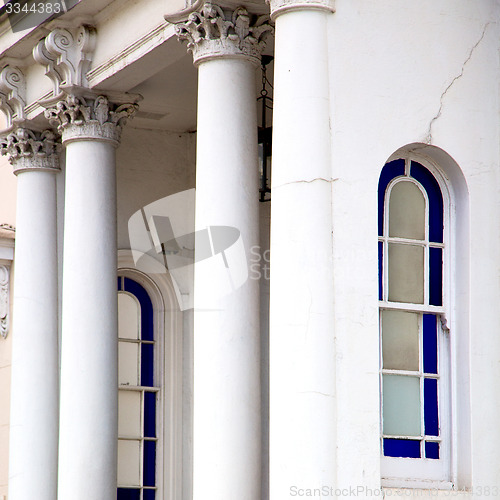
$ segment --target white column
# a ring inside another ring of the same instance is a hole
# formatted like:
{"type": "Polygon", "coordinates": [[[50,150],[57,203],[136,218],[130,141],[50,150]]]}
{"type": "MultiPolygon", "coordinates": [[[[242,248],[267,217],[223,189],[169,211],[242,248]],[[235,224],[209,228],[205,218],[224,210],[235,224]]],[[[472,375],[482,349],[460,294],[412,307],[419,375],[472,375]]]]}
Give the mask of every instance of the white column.
{"type": "Polygon", "coordinates": [[[98,97],[87,102],[82,98],[70,95],[55,108],[47,110],[46,116],[59,126],[66,151],[66,177],[63,279],[61,380],[61,397],[58,500],[116,500],[117,474],[117,362],[116,202],[115,149],[118,144],[120,128],[119,121],[133,112],[132,105],[114,113],[105,97],[98,97]]]}
{"type": "Polygon", "coordinates": [[[214,5],[205,4],[202,12],[193,14],[190,21],[178,28],[179,36],[188,40],[199,70],[198,95],[196,205],[196,231],[206,231],[211,247],[204,247],[202,237],[196,241],[196,260],[194,292],[194,496],[194,500],[260,500],[261,461],[259,281],[247,278],[250,248],[258,246],[258,169],[255,70],[260,61],[260,50],[269,25],[249,26],[249,13],[243,8],[227,14],[214,5]],[[224,242],[225,254],[217,253],[217,227],[224,242]],[[235,26],[239,27],[232,39],[220,32],[235,26]],[[200,259],[213,252],[217,255],[204,260],[200,259]]]}
{"type": "Polygon", "coordinates": [[[26,129],[18,129],[2,140],[2,154],[8,154],[17,176],[17,203],[12,346],[12,370],[9,451],[9,473],[8,500],[24,500],[30,498],[41,500],[55,500],[57,483],[58,403],[58,335],[56,200],[56,174],[59,170],[55,144],[55,136],[50,130],[40,135],[26,129]]]}
{"type": "Polygon", "coordinates": [[[270,347],[270,499],[275,500],[297,497],[295,488],[318,488],[335,485],[336,410],[335,391],[335,347],[332,239],[332,188],[327,28],[333,7],[326,1],[302,2],[271,0],[271,15],[276,24],[273,126],[273,154],[271,224],[270,347]]]}

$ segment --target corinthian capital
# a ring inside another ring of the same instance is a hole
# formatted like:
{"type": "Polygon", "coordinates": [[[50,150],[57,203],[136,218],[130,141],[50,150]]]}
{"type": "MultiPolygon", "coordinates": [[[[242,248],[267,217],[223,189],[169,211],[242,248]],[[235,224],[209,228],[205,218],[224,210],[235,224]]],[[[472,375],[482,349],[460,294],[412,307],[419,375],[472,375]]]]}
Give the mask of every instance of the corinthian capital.
{"type": "Polygon", "coordinates": [[[89,69],[94,49],[95,49],[96,33],[94,28],[89,26],[82,26],[76,30],[71,30],[63,28],[56,28],[37,44],[33,51],[33,57],[37,62],[45,67],[45,74],[52,80],[54,87],[54,95],[60,95],[60,86],[70,87],[74,86],[81,87],[87,86],[86,75],[89,69]]]}
{"type": "Polygon", "coordinates": [[[24,121],[25,117],[26,93],[25,78],[23,72],[17,67],[6,65],[0,72],[0,110],[4,112],[7,118],[7,128],[10,128],[16,122],[24,121]]]}
{"type": "Polygon", "coordinates": [[[204,3],[201,12],[194,12],[190,14],[187,21],[176,25],[176,32],[179,39],[188,42],[188,50],[192,52],[195,65],[206,59],[222,57],[242,57],[250,60],[256,65],[260,64],[260,56],[267,37],[273,30],[272,26],[267,22],[267,16],[260,16],[254,20],[244,7],[239,7],[232,11],[224,11],[219,6],[209,3],[204,3]]]}
{"type": "Polygon", "coordinates": [[[0,139],[0,154],[8,156],[9,162],[13,165],[15,174],[29,170],[59,170],[59,161],[57,152],[58,138],[51,130],[47,130],[40,133],[24,128],[19,128],[0,139]]]}
{"type": "Polygon", "coordinates": [[[138,108],[137,104],[129,103],[118,105],[113,104],[104,96],[89,98],[68,94],[51,108],[46,109],[45,115],[51,124],[57,127],[62,136],[63,144],[76,140],[82,140],[87,139],[113,142],[116,146],[120,139],[121,131],[127,120],[133,116],[138,108]]]}

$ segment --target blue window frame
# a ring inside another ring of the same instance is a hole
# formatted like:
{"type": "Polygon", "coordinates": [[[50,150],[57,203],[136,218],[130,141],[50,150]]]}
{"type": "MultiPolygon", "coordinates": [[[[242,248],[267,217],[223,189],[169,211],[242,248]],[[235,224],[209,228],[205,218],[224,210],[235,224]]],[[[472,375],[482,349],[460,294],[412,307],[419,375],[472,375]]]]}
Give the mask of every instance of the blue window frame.
{"type": "Polygon", "coordinates": [[[157,486],[156,463],[158,442],[157,427],[157,412],[159,388],[155,381],[155,351],[154,318],[152,301],[144,287],[132,278],[119,276],[118,283],[119,338],[119,427],[118,452],[118,477],[117,500],[155,500],[157,486]]]}

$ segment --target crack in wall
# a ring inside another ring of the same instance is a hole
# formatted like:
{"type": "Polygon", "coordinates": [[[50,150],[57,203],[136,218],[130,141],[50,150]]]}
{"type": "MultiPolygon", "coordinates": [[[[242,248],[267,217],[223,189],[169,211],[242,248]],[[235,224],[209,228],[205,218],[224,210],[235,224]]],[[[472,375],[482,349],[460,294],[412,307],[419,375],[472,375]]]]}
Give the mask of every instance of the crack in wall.
{"type": "Polygon", "coordinates": [[[456,76],[452,80],[441,95],[440,98],[440,104],[439,109],[436,115],[430,121],[428,130],[425,142],[430,145],[432,141],[432,127],[435,121],[441,116],[443,108],[443,101],[446,95],[451,88],[455,83],[458,80],[464,75],[465,69],[466,66],[471,59],[474,52],[484,38],[487,29],[490,24],[490,21],[484,25],[481,35],[479,39],[473,46],[470,50],[468,55],[461,68],[461,72],[456,76]]]}
{"type": "Polygon", "coordinates": [[[309,184],[318,181],[323,181],[328,183],[332,183],[338,180],[338,178],[331,178],[329,179],[321,177],[317,177],[310,180],[300,180],[288,182],[275,187],[273,188],[277,189],[287,185],[293,184],[304,183],[309,184]]]}

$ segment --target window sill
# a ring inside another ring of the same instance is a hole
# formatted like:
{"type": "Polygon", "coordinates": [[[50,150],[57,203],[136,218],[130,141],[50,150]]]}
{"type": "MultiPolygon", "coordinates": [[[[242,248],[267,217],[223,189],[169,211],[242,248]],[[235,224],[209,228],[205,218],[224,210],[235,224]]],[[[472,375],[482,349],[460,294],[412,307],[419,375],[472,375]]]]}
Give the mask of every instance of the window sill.
{"type": "Polygon", "coordinates": [[[449,481],[428,480],[389,478],[382,478],[381,483],[383,489],[386,490],[412,489],[419,490],[453,490],[453,483],[449,481]]]}

